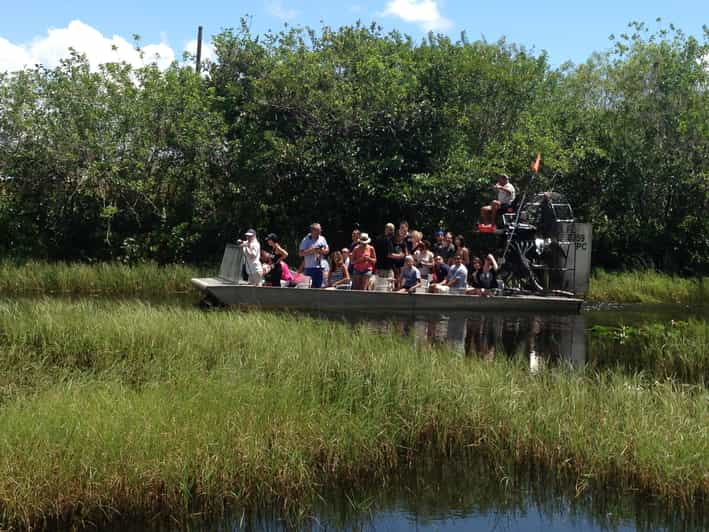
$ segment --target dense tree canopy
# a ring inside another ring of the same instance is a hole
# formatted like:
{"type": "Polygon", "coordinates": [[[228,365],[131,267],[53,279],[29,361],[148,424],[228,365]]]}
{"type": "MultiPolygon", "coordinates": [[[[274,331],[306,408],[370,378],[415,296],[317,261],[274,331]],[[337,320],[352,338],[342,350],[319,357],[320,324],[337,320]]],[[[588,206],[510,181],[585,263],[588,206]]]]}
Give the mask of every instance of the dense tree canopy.
{"type": "Polygon", "coordinates": [[[534,189],[553,189],[569,195],[579,217],[594,224],[595,264],[613,267],[648,266],[687,272],[709,269],[709,31],[701,42],[671,27],[652,33],[639,23],[614,41],[614,48],[581,64],[551,68],[546,57],[505,42],[471,42],[432,35],[422,42],[372,26],[286,30],[256,37],[243,22],[239,28],[222,32],[214,38],[217,59],[201,78],[186,66],[132,68],[124,64],[107,64],[92,72],[85,58],[74,54],[52,70],[41,67],[0,76],[0,251],[7,255],[58,258],[210,262],[237,233],[248,226],[280,232],[288,245],[303,235],[310,221],[321,220],[330,239],[344,244],[354,221],[376,234],[386,222],[405,218],[427,232],[442,225],[469,236],[481,204],[491,200],[493,178],[500,172],[511,174],[518,188],[527,188],[534,154],[543,153],[544,166],[534,189]]]}

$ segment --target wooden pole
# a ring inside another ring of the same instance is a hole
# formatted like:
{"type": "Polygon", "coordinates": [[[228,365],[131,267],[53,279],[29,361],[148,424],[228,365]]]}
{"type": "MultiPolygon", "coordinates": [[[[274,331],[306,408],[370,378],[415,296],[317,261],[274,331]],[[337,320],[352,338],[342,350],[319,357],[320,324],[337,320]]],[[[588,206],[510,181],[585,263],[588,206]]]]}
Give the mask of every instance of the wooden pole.
{"type": "Polygon", "coordinates": [[[203,28],[200,24],[198,27],[196,62],[196,72],[199,74],[201,70],[201,64],[202,44],[203,28]]]}

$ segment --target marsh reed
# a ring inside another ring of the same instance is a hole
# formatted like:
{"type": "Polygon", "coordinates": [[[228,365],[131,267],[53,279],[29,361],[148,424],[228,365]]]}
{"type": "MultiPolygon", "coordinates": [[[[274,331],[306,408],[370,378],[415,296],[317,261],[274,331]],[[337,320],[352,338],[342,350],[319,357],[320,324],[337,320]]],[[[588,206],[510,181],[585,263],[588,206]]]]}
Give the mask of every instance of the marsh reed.
{"type": "Polygon", "coordinates": [[[372,334],[366,329],[289,314],[198,311],[133,302],[45,300],[0,301],[0,527],[37,525],[58,518],[71,523],[128,515],[183,515],[191,511],[219,511],[226,505],[287,505],[306,500],[328,483],[351,483],[383,477],[421,456],[443,457],[465,453],[484,453],[489,459],[533,463],[576,476],[580,490],[612,484],[694,504],[709,492],[709,393],[705,387],[608,371],[600,373],[557,369],[533,376],[522,361],[499,359],[489,362],[461,357],[442,348],[417,347],[399,337],[372,334]]]}

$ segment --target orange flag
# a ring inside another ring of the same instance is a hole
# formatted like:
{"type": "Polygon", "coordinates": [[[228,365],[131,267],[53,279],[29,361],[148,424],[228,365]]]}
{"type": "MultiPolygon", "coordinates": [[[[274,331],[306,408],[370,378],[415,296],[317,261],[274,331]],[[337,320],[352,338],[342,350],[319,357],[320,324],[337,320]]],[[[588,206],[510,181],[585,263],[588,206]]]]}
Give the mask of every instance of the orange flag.
{"type": "Polygon", "coordinates": [[[541,163],[541,155],[542,154],[538,153],[534,162],[531,166],[532,171],[536,174],[538,174],[541,163]]]}

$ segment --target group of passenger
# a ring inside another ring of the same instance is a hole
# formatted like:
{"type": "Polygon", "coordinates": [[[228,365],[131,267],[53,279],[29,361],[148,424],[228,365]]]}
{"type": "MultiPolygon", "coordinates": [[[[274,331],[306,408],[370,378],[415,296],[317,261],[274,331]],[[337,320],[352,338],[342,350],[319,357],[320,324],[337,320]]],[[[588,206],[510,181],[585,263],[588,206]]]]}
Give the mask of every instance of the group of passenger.
{"type": "Polygon", "coordinates": [[[244,273],[250,284],[273,286],[302,286],[305,281],[311,288],[396,291],[406,293],[427,290],[434,293],[452,293],[476,295],[487,295],[499,287],[497,277],[498,264],[492,254],[483,258],[472,257],[463,236],[440,230],[435,232],[434,244],[424,238],[420,231],[410,231],[408,222],[402,221],[397,228],[391,223],[386,224],[382,235],[373,241],[369,234],[356,227],[352,232],[350,246],[332,252],[319,223],[313,223],[308,234],[299,242],[298,257],[303,260],[295,272],[287,264],[288,252],[282,247],[276,234],[270,232],[265,239],[267,246],[262,249],[253,229],[249,229],[239,243],[245,255],[244,273]]]}
{"type": "MultiPolygon", "coordinates": [[[[497,275],[498,266],[494,256],[490,254],[483,258],[472,257],[462,235],[457,235],[441,230],[436,231],[433,243],[425,239],[420,231],[410,231],[408,222],[402,221],[397,228],[391,223],[386,224],[383,234],[373,242],[369,235],[357,227],[352,232],[350,245],[332,253],[319,223],[313,223],[308,234],[300,242],[298,256],[302,261],[297,271],[293,272],[286,263],[289,253],[280,245],[277,234],[269,233],[265,238],[268,249],[261,249],[254,229],[249,229],[239,243],[245,255],[244,273],[250,285],[301,286],[306,280],[312,288],[367,290],[384,289],[413,293],[423,287],[435,293],[463,293],[475,295],[487,295],[499,286],[497,275]]],[[[507,175],[501,175],[494,186],[498,199],[481,209],[478,231],[483,232],[496,230],[497,213],[511,212],[517,195],[507,175]]]]}

